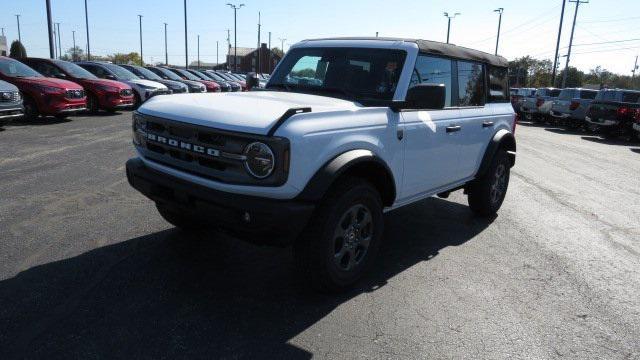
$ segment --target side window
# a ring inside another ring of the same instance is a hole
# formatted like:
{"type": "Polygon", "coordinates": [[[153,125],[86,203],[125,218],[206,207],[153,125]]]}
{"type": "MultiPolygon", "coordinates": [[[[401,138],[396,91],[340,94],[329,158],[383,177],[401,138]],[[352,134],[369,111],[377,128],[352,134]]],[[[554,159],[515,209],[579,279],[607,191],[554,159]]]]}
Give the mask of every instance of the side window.
{"type": "Polygon", "coordinates": [[[317,56],[302,56],[291,70],[289,75],[286,80],[287,83],[296,84],[318,86],[322,86],[326,72],[328,63],[323,61],[321,57],[317,56]]]}
{"type": "Polygon", "coordinates": [[[485,102],[485,90],[483,64],[481,64],[462,61],[458,61],[458,90],[459,106],[482,106],[485,102]]]}
{"type": "Polygon", "coordinates": [[[32,66],[35,70],[39,72],[46,77],[55,77],[59,75],[60,74],[60,70],[56,67],[44,62],[38,62],[32,66]]]}
{"type": "Polygon", "coordinates": [[[489,69],[489,102],[509,102],[509,78],[507,68],[502,68],[491,66],[489,69]]]}
{"type": "Polygon", "coordinates": [[[452,61],[448,59],[436,57],[420,55],[417,59],[410,83],[410,87],[423,83],[444,85],[446,89],[445,107],[452,107],[452,61]]]}

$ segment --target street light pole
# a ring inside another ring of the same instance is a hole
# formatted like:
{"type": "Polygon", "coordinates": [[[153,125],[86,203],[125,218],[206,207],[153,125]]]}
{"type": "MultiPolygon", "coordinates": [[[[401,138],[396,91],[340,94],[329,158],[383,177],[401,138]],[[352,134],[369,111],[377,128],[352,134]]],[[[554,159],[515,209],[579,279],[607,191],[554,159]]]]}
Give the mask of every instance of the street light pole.
{"type": "Polygon", "coordinates": [[[75,30],[72,30],[73,48],[72,55],[72,59],[73,61],[77,61],[77,58],[76,53],[77,55],[76,49],[75,34],[75,30]]]}
{"type": "Polygon", "coordinates": [[[573,39],[578,10],[581,3],[587,3],[590,1],[588,0],[569,0],[569,2],[575,2],[576,4],[573,23],[572,29],[570,37],[570,41],[567,56],[564,74],[563,75],[562,88],[565,88],[567,79],[569,65],[573,39]]]}
{"type": "Polygon", "coordinates": [[[460,13],[454,13],[451,17],[448,12],[443,12],[444,16],[448,18],[447,37],[446,43],[448,44],[450,39],[450,33],[451,23],[451,19],[455,18],[457,16],[462,14],[460,13]]]}
{"type": "Polygon", "coordinates": [[[58,44],[58,57],[59,59],[62,55],[61,38],[60,27],[60,23],[58,23],[56,24],[57,28],[58,44]]]}
{"type": "Polygon", "coordinates": [[[85,20],[86,26],[87,46],[87,60],[90,61],[91,59],[90,47],[89,32],[88,17],[88,13],[87,0],[84,1],[85,7],[85,20]]]}
{"type": "Polygon", "coordinates": [[[271,71],[272,57],[271,38],[271,32],[269,32],[268,35],[268,44],[269,52],[268,61],[268,65],[267,70],[270,75],[271,71]]]}
{"type": "Polygon", "coordinates": [[[164,29],[165,45],[165,65],[168,66],[168,56],[167,39],[167,25],[168,25],[165,21],[164,25],[164,29]]]}
{"type": "Polygon", "coordinates": [[[57,59],[58,57],[58,46],[57,41],[58,43],[57,36],[57,32],[56,28],[57,23],[54,23],[53,38],[54,36],[54,59],[57,59]]]}
{"type": "Polygon", "coordinates": [[[139,26],[140,44],[140,66],[143,66],[144,63],[143,58],[143,51],[142,32],[142,18],[143,16],[139,14],[138,16],[139,18],[139,26]]]}
{"type": "Polygon", "coordinates": [[[186,0],[184,0],[184,12],[185,32],[185,67],[187,70],[188,66],[188,45],[187,26],[187,4],[186,0]]]}
{"type": "Polygon", "coordinates": [[[239,6],[229,3],[226,4],[231,7],[234,11],[234,71],[237,72],[237,21],[237,10],[245,6],[244,4],[240,4],[239,6]]]}
{"type": "Polygon", "coordinates": [[[219,41],[216,41],[216,68],[219,63],[219,41]]]}
{"type": "Polygon", "coordinates": [[[20,22],[20,16],[22,16],[18,14],[15,15],[17,20],[18,38],[20,38],[17,40],[21,43],[22,43],[21,40],[20,22]]]}
{"type": "Polygon", "coordinates": [[[199,47],[200,43],[200,35],[197,35],[197,66],[199,71],[200,69],[200,51],[199,47]]]}
{"type": "Polygon", "coordinates": [[[493,11],[499,13],[499,20],[497,36],[495,52],[495,55],[498,55],[498,49],[500,36],[501,24],[502,15],[504,10],[505,9],[501,7],[493,11]]]}
{"type": "Polygon", "coordinates": [[[256,71],[257,73],[261,73],[261,24],[261,14],[259,11],[258,31],[258,50],[257,54],[256,71]]]}
{"type": "MultiPolygon", "coordinates": [[[[46,0],[47,22],[48,34],[50,57],[52,60],[55,56],[54,44],[53,33],[52,19],[51,12],[51,5],[50,0],[46,0]]],[[[4,36],[4,29],[2,35],[4,36]]]]}
{"type": "Polygon", "coordinates": [[[284,57],[285,50],[284,52],[284,42],[288,39],[284,38],[279,38],[279,39],[281,42],[281,50],[284,57]]]}

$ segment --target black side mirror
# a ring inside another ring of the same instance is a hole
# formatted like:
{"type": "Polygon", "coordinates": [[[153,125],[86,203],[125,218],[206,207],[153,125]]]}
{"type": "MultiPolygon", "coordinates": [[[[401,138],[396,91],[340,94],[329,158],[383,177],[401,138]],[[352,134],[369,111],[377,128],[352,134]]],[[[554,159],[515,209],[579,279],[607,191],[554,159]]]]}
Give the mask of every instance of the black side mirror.
{"type": "Polygon", "coordinates": [[[115,80],[116,80],[116,77],[114,75],[110,74],[106,74],[105,77],[106,79],[115,80]]]}
{"type": "Polygon", "coordinates": [[[406,96],[405,101],[392,107],[396,110],[409,109],[442,109],[445,107],[446,91],[444,84],[419,84],[408,89],[406,96]]]}
{"type": "Polygon", "coordinates": [[[66,79],[67,75],[66,77],[66,74],[59,72],[55,74],[55,77],[61,79],[66,79]]]}
{"type": "Polygon", "coordinates": [[[259,85],[259,80],[257,74],[253,72],[246,74],[246,84],[248,89],[250,90],[255,87],[258,87],[259,85]]]}

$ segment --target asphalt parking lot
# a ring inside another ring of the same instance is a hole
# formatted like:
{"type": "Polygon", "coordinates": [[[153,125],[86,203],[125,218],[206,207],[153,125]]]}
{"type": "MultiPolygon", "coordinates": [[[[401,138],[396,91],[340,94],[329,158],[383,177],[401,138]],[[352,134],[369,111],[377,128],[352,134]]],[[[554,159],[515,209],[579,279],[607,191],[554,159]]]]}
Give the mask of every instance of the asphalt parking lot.
{"type": "Polygon", "coordinates": [[[249,245],[216,233],[188,236],[162,221],[152,204],[128,186],[124,173],[124,161],[132,156],[130,112],[109,116],[76,117],[67,122],[49,121],[7,126],[0,136],[0,358],[292,358],[471,358],[521,358],[632,359],[640,356],[640,146],[547,127],[520,125],[517,130],[518,158],[504,205],[494,221],[473,218],[460,191],[446,200],[433,198],[387,215],[385,243],[374,270],[356,290],[342,296],[325,296],[307,292],[295,275],[289,250],[249,245]]]}

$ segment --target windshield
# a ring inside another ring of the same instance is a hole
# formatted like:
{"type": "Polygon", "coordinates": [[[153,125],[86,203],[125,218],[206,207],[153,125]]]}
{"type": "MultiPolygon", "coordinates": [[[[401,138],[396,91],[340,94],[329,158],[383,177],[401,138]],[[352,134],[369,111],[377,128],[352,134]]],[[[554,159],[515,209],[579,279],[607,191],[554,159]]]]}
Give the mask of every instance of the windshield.
{"type": "Polygon", "coordinates": [[[201,72],[195,70],[191,70],[192,74],[193,74],[198,77],[204,80],[210,80],[212,79],[205,75],[201,72]]]}
{"type": "Polygon", "coordinates": [[[217,73],[218,75],[219,76],[228,81],[233,81],[233,82],[237,81],[237,80],[229,76],[227,75],[229,74],[223,73],[217,73]]]}
{"type": "Polygon", "coordinates": [[[227,80],[223,78],[216,73],[207,72],[207,75],[211,77],[213,79],[217,81],[221,81],[226,82],[227,80]]]}
{"type": "Polygon", "coordinates": [[[145,79],[152,80],[162,80],[162,78],[156,74],[149,70],[145,68],[137,66],[130,66],[137,72],[136,74],[141,77],[145,79]]]}
{"type": "Polygon", "coordinates": [[[271,78],[267,88],[281,88],[290,91],[300,91],[309,93],[334,94],[356,100],[392,100],[406,57],[406,52],[399,50],[355,48],[300,48],[289,51],[281,64],[271,78]]]}
{"type": "Polygon", "coordinates": [[[199,78],[192,74],[187,71],[180,69],[173,69],[173,71],[177,71],[176,72],[190,80],[200,80],[199,78]]]}
{"type": "Polygon", "coordinates": [[[140,78],[131,72],[117,65],[111,64],[100,64],[103,66],[110,70],[110,71],[114,73],[118,80],[135,80],[140,78]]]}
{"type": "Polygon", "coordinates": [[[26,65],[18,61],[9,59],[2,59],[0,62],[0,72],[4,75],[10,77],[44,77],[42,75],[26,65]]]}
{"type": "Polygon", "coordinates": [[[90,73],[90,72],[79,66],[70,62],[58,60],[52,60],[55,64],[66,72],[72,77],[82,79],[99,79],[94,75],[90,73]]]}
{"type": "Polygon", "coordinates": [[[171,80],[175,80],[180,81],[183,79],[178,76],[178,75],[169,70],[163,68],[157,67],[158,68],[153,68],[153,70],[150,70],[150,71],[158,73],[158,72],[162,74],[162,76],[171,80]]]}

